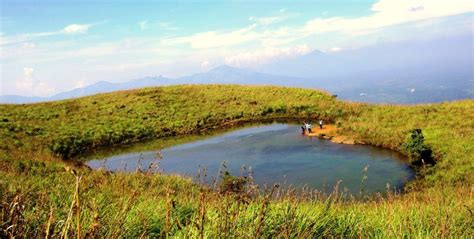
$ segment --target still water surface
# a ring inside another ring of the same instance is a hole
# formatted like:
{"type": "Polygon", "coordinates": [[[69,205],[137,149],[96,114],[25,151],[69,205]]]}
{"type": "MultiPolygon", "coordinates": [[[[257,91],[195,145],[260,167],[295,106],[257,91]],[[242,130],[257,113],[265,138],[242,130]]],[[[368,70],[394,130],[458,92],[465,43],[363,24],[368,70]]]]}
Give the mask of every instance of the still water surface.
{"type": "MultiPolygon", "coordinates": [[[[196,177],[199,167],[207,169],[207,174],[209,178],[218,176],[222,162],[226,161],[228,170],[234,175],[241,175],[243,165],[251,169],[254,180],[260,185],[272,185],[276,183],[298,187],[307,186],[324,191],[329,192],[338,181],[342,179],[341,188],[345,187],[355,194],[359,193],[361,189],[366,193],[381,192],[385,191],[388,183],[392,187],[400,188],[414,176],[413,172],[400,154],[392,151],[365,145],[346,145],[333,143],[327,140],[302,136],[298,125],[284,124],[271,124],[261,126],[249,127],[210,137],[168,147],[161,150],[163,159],[159,161],[159,168],[166,173],[176,173],[196,177]]],[[[105,167],[109,170],[116,171],[134,171],[140,163],[141,168],[148,168],[149,163],[156,162],[157,150],[147,150],[142,152],[126,153],[89,160],[87,164],[93,168],[105,167]]]]}

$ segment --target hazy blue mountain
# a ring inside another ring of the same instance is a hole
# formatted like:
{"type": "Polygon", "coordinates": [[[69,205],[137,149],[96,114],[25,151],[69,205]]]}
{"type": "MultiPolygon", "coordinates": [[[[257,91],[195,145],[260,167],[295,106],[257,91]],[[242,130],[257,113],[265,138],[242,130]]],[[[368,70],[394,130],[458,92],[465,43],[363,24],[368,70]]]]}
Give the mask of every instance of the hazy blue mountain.
{"type": "Polygon", "coordinates": [[[444,70],[460,68],[466,70],[471,70],[473,63],[473,34],[460,36],[440,38],[423,41],[421,40],[383,43],[352,50],[346,50],[330,53],[326,53],[316,50],[308,54],[295,58],[284,59],[259,66],[255,70],[266,73],[312,78],[322,76],[337,77],[357,73],[365,73],[373,71],[396,69],[418,66],[420,71],[429,71],[432,69],[423,67],[440,67],[444,70]]]}
{"type": "Polygon", "coordinates": [[[50,100],[59,100],[64,99],[81,97],[83,96],[106,92],[110,92],[114,91],[119,90],[119,84],[116,84],[104,81],[100,81],[91,85],[83,87],[84,88],[77,88],[70,91],[60,93],[50,97],[50,100]]]}
{"type": "Polygon", "coordinates": [[[13,104],[32,103],[44,101],[47,101],[48,98],[46,97],[33,97],[14,95],[0,95],[0,103],[13,104]]]}
{"type": "Polygon", "coordinates": [[[58,100],[65,99],[74,98],[101,93],[111,92],[121,90],[135,89],[140,88],[161,85],[171,84],[174,80],[166,78],[160,76],[158,77],[147,77],[133,80],[128,82],[120,83],[112,83],[105,81],[101,81],[88,86],[57,94],[49,98],[51,100],[58,100]]]}
{"type": "Polygon", "coordinates": [[[145,87],[178,84],[224,84],[277,85],[324,89],[338,95],[340,98],[357,101],[387,103],[415,103],[434,102],[470,98],[474,98],[473,53],[473,35],[468,35],[445,38],[440,38],[427,41],[396,42],[379,44],[354,50],[349,50],[332,53],[324,53],[317,50],[303,56],[275,61],[260,66],[254,69],[244,69],[223,65],[206,72],[174,79],[161,77],[147,77],[123,83],[112,83],[103,81],[81,88],[61,93],[48,98],[15,96],[0,96],[0,103],[26,103],[73,98],[107,92],[145,87]]]}
{"type": "Polygon", "coordinates": [[[111,92],[121,90],[134,89],[146,87],[179,84],[241,84],[262,85],[266,84],[290,86],[299,86],[303,85],[306,79],[295,77],[278,76],[274,75],[255,72],[247,69],[241,69],[223,65],[204,73],[200,73],[175,79],[161,77],[147,77],[122,83],[113,83],[102,81],[95,83],[91,85],[65,92],[60,93],[50,97],[36,97],[8,96],[0,97],[0,103],[30,103],[34,102],[58,100],[74,98],[101,93],[111,92]]]}
{"type": "Polygon", "coordinates": [[[111,92],[121,90],[135,89],[139,88],[155,86],[164,85],[168,85],[173,84],[175,80],[158,76],[160,77],[147,77],[126,82],[122,83],[113,83],[105,81],[101,81],[81,88],[77,88],[72,90],[56,94],[50,97],[30,97],[10,95],[0,96],[0,103],[8,103],[12,104],[31,103],[49,101],[67,99],[80,97],[102,93],[111,92]]]}
{"type": "Polygon", "coordinates": [[[256,85],[271,85],[294,86],[302,86],[307,79],[296,77],[291,77],[278,75],[268,74],[261,73],[246,69],[237,68],[226,65],[222,65],[204,73],[194,74],[194,75],[182,77],[176,80],[178,82],[181,84],[233,84],[256,85]]]}
{"type": "Polygon", "coordinates": [[[473,53],[473,35],[464,35],[454,37],[442,38],[426,41],[412,41],[385,43],[359,49],[326,54],[319,51],[315,51],[301,57],[277,61],[261,66],[255,69],[261,72],[288,75],[310,79],[305,87],[314,87],[328,90],[345,99],[370,102],[401,103],[411,103],[434,102],[470,98],[474,98],[473,53]]]}
{"type": "Polygon", "coordinates": [[[176,79],[167,78],[160,76],[156,77],[148,77],[137,79],[131,81],[118,84],[118,86],[120,90],[133,89],[162,85],[166,85],[177,84],[177,83],[176,79]]]}

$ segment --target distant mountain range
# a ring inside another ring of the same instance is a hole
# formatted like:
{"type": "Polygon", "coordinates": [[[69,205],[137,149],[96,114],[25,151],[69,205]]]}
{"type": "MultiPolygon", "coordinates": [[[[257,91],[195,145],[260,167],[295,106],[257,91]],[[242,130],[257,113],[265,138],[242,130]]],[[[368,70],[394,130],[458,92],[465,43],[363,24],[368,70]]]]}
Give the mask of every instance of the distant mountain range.
{"type": "Polygon", "coordinates": [[[146,87],[180,84],[227,84],[276,85],[324,89],[336,94],[343,99],[367,102],[392,103],[418,103],[435,102],[470,98],[474,98],[473,56],[473,35],[445,39],[441,38],[429,41],[415,42],[387,43],[355,50],[346,50],[334,53],[324,53],[317,50],[303,56],[274,61],[249,69],[236,68],[225,65],[213,69],[207,72],[173,79],[162,77],[147,77],[123,83],[114,83],[103,81],[84,87],[65,92],[49,97],[29,97],[9,95],[0,96],[0,103],[29,103],[67,99],[108,92],[146,87]]]}
{"type": "Polygon", "coordinates": [[[30,97],[10,95],[0,96],[0,102],[14,104],[42,102],[66,99],[74,98],[109,92],[147,87],[170,85],[185,84],[256,84],[263,85],[268,84],[290,86],[297,86],[307,81],[305,78],[278,76],[260,73],[245,69],[236,68],[225,65],[213,69],[205,73],[201,73],[174,79],[162,77],[148,77],[137,79],[123,83],[113,83],[105,81],[101,81],[85,87],[75,89],[57,94],[50,97],[30,97]]]}
{"type": "Polygon", "coordinates": [[[318,51],[293,59],[285,59],[260,66],[254,69],[264,73],[280,74],[312,79],[314,83],[310,86],[326,89],[345,99],[368,102],[403,103],[418,103],[435,102],[470,98],[474,98],[474,60],[473,34],[447,38],[446,37],[422,41],[400,42],[385,43],[353,50],[345,50],[329,54],[318,51]]]}

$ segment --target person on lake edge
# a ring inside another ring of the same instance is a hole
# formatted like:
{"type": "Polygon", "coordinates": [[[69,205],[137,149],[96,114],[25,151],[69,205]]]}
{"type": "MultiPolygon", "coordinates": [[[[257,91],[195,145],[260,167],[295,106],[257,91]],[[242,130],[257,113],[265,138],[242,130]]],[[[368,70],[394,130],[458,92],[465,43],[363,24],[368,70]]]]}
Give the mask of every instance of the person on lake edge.
{"type": "Polygon", "coordinates": [[[305,125],[301,126],[302,131],[302,135],[303,134],[307,133],[305,132],[312,133],[312,127],[311,123],[309,123],[305,121],[305,122],[302,123],[305,125]]]}
{"type": "Polygon", "coordinates": [[[323,129],[323,120],[320,120],[319,123],[320,129],[323,129]]]}

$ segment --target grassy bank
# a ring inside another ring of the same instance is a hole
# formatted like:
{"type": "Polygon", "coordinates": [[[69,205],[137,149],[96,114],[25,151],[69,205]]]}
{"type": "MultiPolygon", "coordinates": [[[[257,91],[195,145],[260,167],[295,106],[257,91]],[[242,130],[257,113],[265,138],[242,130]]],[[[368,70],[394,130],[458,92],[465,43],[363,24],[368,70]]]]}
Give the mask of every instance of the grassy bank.
{"type": "Polygon", "coordinates": [[[342,102],[320,91],[275,87],[217,86],[180,86],[153,88],[104,94],[72,100],[26,105],[0,105],[0,155],[1,235],[16,234],[24,237],[74,235],[80,232],[81,236],[114,237],[121,235],[133,237],[146,236],[270,237],[345,236],[353,237],[364,236],[392,237],[396,236],[467,237],[472,236],[473,208],[472,190],[474,163],[474,100],[437,104],[413,106],[372,105],[342,102]],[[337,123],[341,134],[349,135],[358,141],[402,151],[410,129],[422,128],[427,144],[432,147],[437,162],[434,167],[420,167],[420,178],[410,185],[411,190],[403,195],[393,195],[364,202],[341,199],[348,197],[335,194],[328,197],[312,191],[300,193],[275,189],[264,194],[247,187],[238,193],[224,192],[196,185],[188,179],[177,176],[166,176],[149,172],[140,172],[128,174],[93,171],[75,165],[78,156],[94,149],[143,141],[154,138],[190,134],[243,123],[287,118],[310,119],[320,118],[337,123]],[[80,177],[79,190],[74,187],[80,177]]]}

